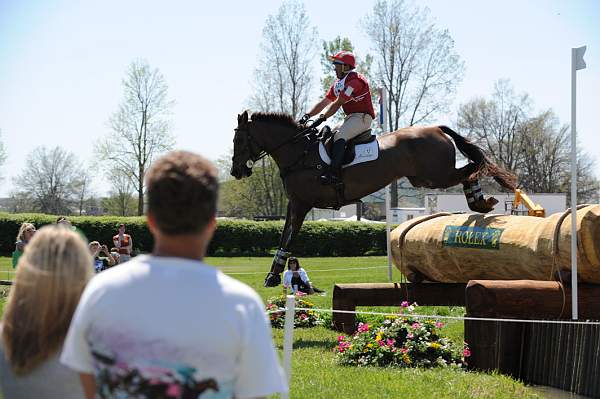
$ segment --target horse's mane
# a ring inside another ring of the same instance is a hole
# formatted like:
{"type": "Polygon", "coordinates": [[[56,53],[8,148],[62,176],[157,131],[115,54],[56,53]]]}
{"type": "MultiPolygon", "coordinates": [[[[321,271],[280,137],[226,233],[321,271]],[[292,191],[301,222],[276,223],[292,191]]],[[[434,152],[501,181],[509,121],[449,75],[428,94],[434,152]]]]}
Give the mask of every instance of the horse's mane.
{"type": "Polygon", "coordinates": [[[277,124],[281,126],[296,129],[301,128],[291,115],[284,113],[256,112],[252,114],[251,118],[253,122],[265,122],[277,124]]]}

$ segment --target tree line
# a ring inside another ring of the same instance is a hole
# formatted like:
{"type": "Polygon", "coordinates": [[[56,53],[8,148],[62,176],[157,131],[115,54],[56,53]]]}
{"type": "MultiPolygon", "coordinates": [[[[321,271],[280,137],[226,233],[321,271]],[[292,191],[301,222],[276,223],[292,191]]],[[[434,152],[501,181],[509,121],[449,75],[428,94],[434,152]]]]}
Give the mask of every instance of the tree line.
{"type": "MultiPolygon", "coordinates": [[[[376,87],[384,87],[388,94],[385,106],[388,116],[385,130],[392,131],[412,125],[439,122],[436,118],[448,112],[464,74],[464,63],[454,48],[454,42],[449,32],[435,24],[426,7],[421,7],[409,0],[378,0],[364,17],[359,28],[370,41],[370,52],[356,52],[350,38],[341,36],[319,43],[317,29],[312,26],[302,2],[298,0],[284,1],[275,14],[269,16],[265,23],[258,64],[255,71],[255,84],[247,105],[253,111],[285,112],[298,119],[317,99],[308,96],[314,86],[319,87],[322,96],[335,80],[328,56],[340,50],[354,51],[358,57],[357,68],[371,83],[373,102],[377,104],[376,87]],[[311,59],[321,60],[322,72],[320,78],[312,72],[311,59]]],[[[472,99],[459,107],[457,117],[459,131],[484,148],[495,163],[517,174],[521,188],[530,192],[569,192],[570,174],[568,126],[561,125],[553,111],[533,112],[533,102],[527,94],[516,94],[509,80],[498,79],[490,96],[472,99]]],[[[230,169],[230,153],[218,162],[224,172],[220,208],[228,216],[283,215],[286,204],[284,189],[275,164],[270,158],[263,158],[251,177],[240,181],[232,180],[226,172],[230,169]]],[[[594,160],[579,149],[578,179],[579,201],[598,201],[600,185],[594,174],[594,160]]],[[[391,185],[391,206],[398,206],[401,200],[421,202],[426,190],[413,188],[405,177],[391,185]]],[[[485,181],[486,190],[496,192],[499,188],[490,181],[485,181]]],[[[329,123],[340,122],[339,117],[329,123]]]]}
{"type": "MultiPolygon", "coordinates": [[[[44,146],[34,148],[27,156],[21,174],[13,179],[14,190],[10,195],[8,207],[11,212],[36,212],[52,214],[94,214],[99,212],[122,216],[143,215],[144,209],[145,175],[156,156],[173,148],[175,140],[170,131],[170,111],[173,103],[168,98],[168,88],[164,77],[157,68],[151,68],[145,60],[136,60],[131,63],[122,82],[123,98],[118,108],[109,118],[110,133],[96,141],[94,162],[86,167],[75,154],[57,146],[52,148],[44,146]],[[92,182],[96,177],[94,170],[108,170],[107,179],[110,186],[107,197],[99,199],[92,189],[92,182]]],[[[5,160],[6,152],[0,141],[0,164],[5,160]]]]}
{"type": "MultiPolygon", "coordinates": [[[[464,62],[454,48],[454,42],[449,32],[435,23],[427,8],[419,6],[410,0],[377,0],[363,18],[359,30],[370,40],[369,52],[356,50],[349,37],[339,36],[329,40],[320,40],[301,0],[286,0],[265,22],[258,60],[254,73],[252,91],[245,106],[252,111],[283,112],[298,118],[318,99],[311,97],[317,90],[322,96],[335,80],[328,56],[340,50],[354,51],[357,56],[357,68],[371,83],[374,105],[378,100],[376,88],[383,87],[388,94],[384,107],[388,116],[384,130],[391,131],[411,125],[439,122],[436,118],[447,113],[464,75],[464,62]],[[314,59],[320,60],[321,74],[313,72],[314,59]]],[[[143,61],[132,62],[123,81],[123,101],[109,119],[110,133],[96,142],[96,163],[85,169],[75,155],[60,148],[37,147],[29,154],[22,173],[14,179],[15,190],[11,195],[11,210],[53,213],[93,213],[93,208],[101,208],[112,214],[124,215],[143,214],[144,175],[157,155],[172,148],[175,140],[170,133],[170,112],[172,104],[163,75],[143,61]],[[109,195],[100,204],[89,187],[99,163],[105,171],[108,164],[110,188],[109,195]]],[[[517,174],[521,188],[530,192],[569,192],[570,174],[568,126],[562,125],[552,110],[534,112],[532,99],[525,93],[517,93],[509,80],[495,81],[493,92],[460,105],[456,116],[458,130],[483,147],[495,163],[517,174]]],[[[222,184],[219,211],[225,216],[252,217],[258,215],[284,215],[287,201],[277,167],[270,157],[263,158],[255,167],[252,177],[237,181],[230,177],[231,152],[218,159],[222,184]]],[[[600,185],[594,174],[594,160],[578,148],[578,197],[581,202],[598,201],[600,185]]],[[[425,191],[412,188],[406,178],[392,184],[392,207],[404,200],[419,201],[425,191]]],[[[483,183],[487,191],[499,189],[489,181],[483,183]]],[[[0,141],[0,165],[7,153],[0,141]]],[[[339,116],[328,122],[335,124],[342,120],[339,116]]],[[[376,132],[381,133],[383,128],[373,126],[376,132]]]]}

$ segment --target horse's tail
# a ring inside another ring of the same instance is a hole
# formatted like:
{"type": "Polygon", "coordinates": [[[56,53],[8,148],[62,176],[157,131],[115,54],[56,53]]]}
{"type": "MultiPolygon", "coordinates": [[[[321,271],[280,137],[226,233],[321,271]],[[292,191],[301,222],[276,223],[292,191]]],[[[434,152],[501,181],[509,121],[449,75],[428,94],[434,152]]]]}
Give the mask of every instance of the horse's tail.
{"type": "Polygon", "coordinates": [[[493,177],[495,181],[505,188],[512,190],[516,189],[517,185],[517,180],[515,175],[493,163],[486,155],[480,147],[470,141],[446,126],[438,126],[442,131],[453,139],[459,151],[467,158],[475,164],[475,171],[467,179],[472,180],[477,179],[483,176],[488,176],[493,177]]]}

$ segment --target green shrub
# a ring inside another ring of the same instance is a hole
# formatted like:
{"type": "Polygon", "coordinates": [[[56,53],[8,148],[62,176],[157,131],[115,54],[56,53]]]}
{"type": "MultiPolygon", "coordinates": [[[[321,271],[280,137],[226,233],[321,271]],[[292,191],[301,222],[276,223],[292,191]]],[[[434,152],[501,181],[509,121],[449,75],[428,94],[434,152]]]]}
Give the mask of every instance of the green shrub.
{"type": "MultiPolygon", "coordinates": [[[[153,239],[147,228],[145,221],[145,217],[121,217],[107,216],[97,217],[69,216],[68,218],[75,227],[84,234],[89,241],[96,240],[110,248],[112,245],[112,238],[117,232],[119,223],[126,223],[127,233],[131,235],[133,239],[134,250],[145,252],[151,250],[153,243],[153,239]]],[[[20,225],[25,222],[33,223],[38,229],[46,225],[56,223],[57,216],[41,214],[14,214],[0,213],[0,252],[5,254],[12,253],[20,225]]]]}
{"type": "MultiPolygon", "coordinates": [[[[385,254],[386,249],[385,224],[368,224],[356,222],[305,222],[291,250],[294,254],[300,256],[346,256],[379,255],[385,254]]],[[[260,222],[237,220],[219,220],[216,231],[207,253],[212,256],[265,256],[278,247],[280,237],[283,227],[283,221],[260,222]]],[[[153,239],[145,223],[145,217],[87,216],[89,217],[69,217],[72,223],[90,240],[95,240],[112,247],[112,236],[117,233],[118,224],[125,223],[133,240],[134,252],[150,252],[153,245],[153,239]]],[[[9,254],[14,250],[15,237],[22,222],[31,222],[38,228],[56,222],[56,216],[39,214],[14,214],[0,213],[0,253],[9,254]]]]}

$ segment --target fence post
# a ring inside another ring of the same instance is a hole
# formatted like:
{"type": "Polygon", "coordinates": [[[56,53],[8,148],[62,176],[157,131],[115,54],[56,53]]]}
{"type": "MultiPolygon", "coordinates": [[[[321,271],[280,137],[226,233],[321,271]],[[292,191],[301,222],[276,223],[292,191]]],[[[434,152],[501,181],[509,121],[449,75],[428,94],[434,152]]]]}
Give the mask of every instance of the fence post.
{"type": "MultiPolygon", "coordinates": [[[[284,328],[284,343],[283,347],[284,353],[284,369],[288,384],[289,390],[291,390],[291,361],[293,345],[293,338],[295,314],[295,295],[286,295],[286,308],[284,328]]],[[[289,399],[289,391],[281,395],[283,399],[289,399]]]]}

